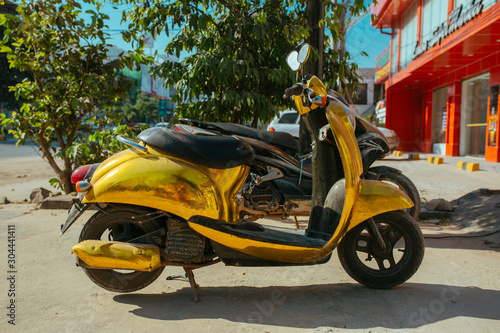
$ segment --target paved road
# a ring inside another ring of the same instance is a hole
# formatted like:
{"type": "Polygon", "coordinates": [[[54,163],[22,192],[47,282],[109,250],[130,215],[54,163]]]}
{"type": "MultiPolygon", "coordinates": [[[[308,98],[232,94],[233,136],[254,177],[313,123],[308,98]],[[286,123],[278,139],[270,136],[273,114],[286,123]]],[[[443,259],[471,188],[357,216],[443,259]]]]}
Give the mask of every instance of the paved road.
{"type": "Polygon", "coordinates": [[[345,331],[366,332],[406,331],[427,332],[497,332],[500,325],[500,265],[500,252],[485,245],[482,239],[426,239],[426,257],[416,275],[402,286],[389,290],[373,290],[360,286],[346,275],[335,254],[329,263],[317,266],[297,267],[247,268],[225,267],[221,264],[194,271],[200,288],[200,303],[194,303],[187,283],[182,281],[165,281],[168,275],[181,273],[180,268],[167,268],[157,281],[143,290],[129,294],[112,293],[95,286],[79,268],[75,267],[75,259],[70,250],[77,240],[80,229],[91,213],[87,213],[63,237],[59,237],[59,226],[67,214],[62,211],[37,210],[33,204],[3,206],[0,210],[0,253],[0,267],[3,276],[0,280],[1,332],[87,332],[91,331],[110,332],[337,332],[345,331]],[[10,286],[7,262],[7,225],[15,226],[16,237],[15,298],[7,297],[10,286]],[[7,323],[9,299],[15,299],[16,308],[15,327],[7,323]]]}
{"type": "MultiPolygon", "coordinates": [[[[96,287],[79,268],[75,267],[75,259],[69,250],[77,241],[80,229],[93,212],[87,212],[63,237],[59,237],[59,226],[66,216],[66,211],[40,210],[33,204],[0,205],[0,273],[0,332],[85,332],[98,330],[104,332],[338,332],[344,331],[365,332],[408,331],[425,332],[497,332],[500,325],[500,252],[484,243],[482,238],[426,239],[426,255],[421,267],[414,277],[402,286],[389,290],[375,290],[364,288],[355,282],[344,272],[335,255],[329,263],[317,266],[300,267],[246,268],[225,267],[221,264],[195,271],[200,288],[200,303],[194,304],[187,282],[180,281],[166,281],[168,275],[182,273],[179,268],[167,268],[157,281],[143,290],[130,294],[115,294],[96,287]],[[8,226],[15,226],[15,280],[7,280],[13,274],[8,272],[8,226]],[[8,323],[9,305],[12,298],[15,302],[15,327],[8,323]],[[8,296],[13,286],[16,296],[8,296]]],[[[438,166],[429,164],[425,161],[410,161],[394,159],[380,162],[400,168],[415,182],[423,197],[430,199],[441,197],[453,199],[479,187],[500,188],[500,175],[494,171],[464,172],[451,163],[438,166]]],[[[35,170],[51,171],[40,158],[27,156],[20,158],[1,158],[0,163],[0,185],[0,191],[12,188],[19,196],[30,195],[25,180],[35,183],[48,181],[35,171],[25,178],[14,178],[12,174],[35,170]],[[2,168],[13,169],[8,179],[1,175],[2,168]]],[[[425,235],[435,235],[436,229],[422,224],[425,235]]],[[[293,221],[284,221],[283,225],[293,225],[293,221]]]]}
{"type": "Polygon", "coordinates": [[[12,158],[27,157],[37,156],[37,152],[36,152],[35,148],[28,144],[24,145],[18,145],[16,148],[16,140],[10,139],[5,141],[0,141],[0,162],[3,160],[12,158]]]}

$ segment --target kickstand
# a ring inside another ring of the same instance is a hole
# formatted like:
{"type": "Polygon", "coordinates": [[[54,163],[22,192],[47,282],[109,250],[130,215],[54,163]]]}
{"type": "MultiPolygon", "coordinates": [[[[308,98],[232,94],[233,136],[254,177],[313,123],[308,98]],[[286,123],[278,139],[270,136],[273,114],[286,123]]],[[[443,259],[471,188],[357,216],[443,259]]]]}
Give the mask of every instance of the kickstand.
{"type": "Polygon", "coordinates": [[[197,285],[194,277],[193,270],[190,268],[183,267],[186,273],[186,276],[190,284],[191,289],[193,293],[194,298],[194,302],[197,303],[199,302],[199,297],[197,292],[197,288],[199,288],[199,287],[198,283],[197,285]]]}
{"type": "Polygon", "coordinates": [[[296,225],[296,229],[300,229],[299,223],[297,218],[298,217],[294,215],[295,225],[296,225]]]}
{"type": "Polygon", "coordinates": [[[185,276],[179,275],[172,275],[167,277],[166,280],[182,280],[188,282],[189,282],[194,298],[194,302],[197,303],[199,302],[199,297],[196,289],[200,287],[199,286],[198,283],[197,285],[194,278],[193,269],[185,267],[183,267],[186,273],[185,276]]]}

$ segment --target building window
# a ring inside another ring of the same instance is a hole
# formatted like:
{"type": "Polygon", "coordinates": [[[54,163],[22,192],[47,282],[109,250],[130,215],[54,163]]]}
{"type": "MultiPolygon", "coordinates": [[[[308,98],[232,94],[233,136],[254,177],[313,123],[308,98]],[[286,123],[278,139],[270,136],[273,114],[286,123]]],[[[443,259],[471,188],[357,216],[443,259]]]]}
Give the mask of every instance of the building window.
{"type": "Polygon", "coordinates": [[[422,18],[421,27],[421,41],[425,42],[432,39],[434,30],[443,23],[447,22],[448,10],[448,0],[423,0],[423,5],[421,17],[422,18]]]}
{"type": "MultiPolygon", "coordinates": [[[[398,45],[398,30],[395,26],[393,29],[394,32],[392,36],[392,55],[391,68],[392,76],[396,74],[398,70],[397,65],[398,45]]],[[[395,25],[398,26],[398,23],[395,25]]]]}
{"type": "Polygon", "coordinates": [[[364,105],[368,104],[367,99],[368,84],[364,83],[362,83],[357,86],[352,94],[352,100],[353,104],[358,105],[364,105]]]}
{"type": "Polygon", "coordinates": [[[417,6],[418,2],[416,0],[409,8],[406,12],[402,17],[401,43],[400,50],[400,69],[406,68],[410,61],[412,61],[417,39],[417,6]]]}
{"type": "Polygon", "coordinates": [[[374,103],[376,103],[380,101],[381,100],[385,99],[385,84],[375,84],[374,87],[374,103]]]}

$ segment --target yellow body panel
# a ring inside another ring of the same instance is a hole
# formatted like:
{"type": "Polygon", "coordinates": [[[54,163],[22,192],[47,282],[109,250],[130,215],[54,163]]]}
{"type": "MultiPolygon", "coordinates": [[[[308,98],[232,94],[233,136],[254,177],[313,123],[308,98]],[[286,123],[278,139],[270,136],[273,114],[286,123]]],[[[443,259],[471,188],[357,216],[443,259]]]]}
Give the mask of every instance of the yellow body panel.
{"type": "Polygon", "coordinates": [[[91,181],[92,186],[85,196],[83,203],[98,202],[124,203],[149,207],[170,212],[187,220],[195,215],[200,215],[229,222],[236,222],[239,217],[238,204],[236,196],[249,171],[249,167],[244,165],[228,169],[214,169],[201,166],[170,156],[165,152],[148,147],[148,153],[129,149],[115,155],[101,164],[94,174],[91,181]]]}
{"type": "Polygon", "coordinates": [[[90,266],[99,268],[118,269],[126,269],[149,272],[161,267],[161,258],[158,246],[141,244],[134,244],[118,242],[114,242],[95,240],[87,240],[76,245],[72,248],[72,252],[78,256],[85,263],[90,266]]]}
{"type": "Polygon", "coordinates": [[[331,252],[323,251],[323,249],[278,244],[265,242],[239,237],[203,226],[195,223],[189,223],[190,227],[197,232],[214,241],[243,253],[260,258],[270,260],[281,262],[298,263],[305,263],[319,260],[325,257],[331,252]]]}

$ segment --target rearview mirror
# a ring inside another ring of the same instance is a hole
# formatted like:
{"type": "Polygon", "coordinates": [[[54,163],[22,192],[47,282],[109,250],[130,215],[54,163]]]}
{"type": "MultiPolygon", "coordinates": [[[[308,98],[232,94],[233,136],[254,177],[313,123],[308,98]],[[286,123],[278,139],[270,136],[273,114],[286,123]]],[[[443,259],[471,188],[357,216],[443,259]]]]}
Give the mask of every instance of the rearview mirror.
{"type": "Polygon", "coordinates": [[[292,71],[295,71],[293,72],[300,70],[301,66],[301,63],[298,62],[298,53],[297,51],[293,51],[289,53],[286,59],[286,61],[292,71]]]}
{"type": "Polygon", "coordinates": [[[293,51],[288,54],[286,58],[286,61],[289,66],[291,70],[295,72],[300,70],[302,65],[306,62],[309,56],[310,52],[310,45],[306,43],[304,43],[301,47],[299,51],[293,51]]]}
{"type": "Polygon", "coordinates": [[[298,53],[298,58],[297,58],[299,63],[304,64],[307,60],[309,56],[310,52],[310,45],[306,43],[300,48],[300,49],[298,53]]]}

